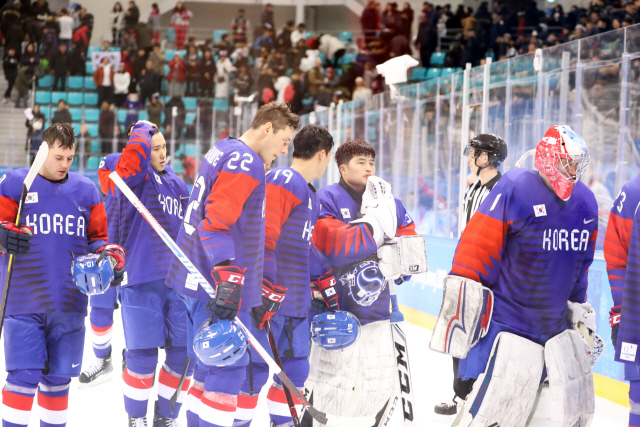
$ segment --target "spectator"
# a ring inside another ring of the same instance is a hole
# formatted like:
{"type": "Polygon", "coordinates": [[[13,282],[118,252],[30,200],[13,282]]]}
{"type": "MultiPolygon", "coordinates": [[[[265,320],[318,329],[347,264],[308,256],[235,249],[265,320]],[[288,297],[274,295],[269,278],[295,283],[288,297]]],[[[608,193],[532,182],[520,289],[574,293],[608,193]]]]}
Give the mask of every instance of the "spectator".
{"type": "Polygon", "coordinates": [[[152,9],[149,15],[148,20],[148,25],[151,31],[151,38],[153,43],[157,45],[160,41],[161,21],[161,14],[157,3],[152,3],[152,9]]]}
{"type": "Polygon", "coordinates": [[[232,44],[227,33],[223,33],[221,37],[221,41],[217,43],[215,45],[218,50],[224,50],[228,52],[231,52],[233,48],[232,44]]]}
{"type": "Polygon", "coordinates": [[[60,12],[60,16],[58,19],[59,27],[60,25],[59,41],[61,44],[65,44],[67,47],[67,51],[70,51],[73,34],[73,19],[68,13],[67,9],[63,8],[60,12]]]}
{"type": "Polygon", "coordinates": [[[200,67],[202,72],[200,80],[200,84],[201,96],[209,97],[213,96],[214,81],[214,77],[216,74],[216,68],[215,59],[212,55],[210,50],[205,50],[200,67]]]}
{"type": "Polygon", "coordinates": [[[329,107],[333,99],[333,89],[329,87],[325,82],[320,87],[317,97],[316,101],[318,105],[325,107],[329,107]]]}
{"type": "Polygon", "coordinates": [[[44,131],[44,118],[38,117],[34,119],[32,126],[33,131],[29,136],[28,145],[30,148],[30,165],[33,161],[42,141],[42,135],[44,131]]]}
{"type": "Polygon", "coordinates": [[[275,91],[273,79],[273,74],[271,69],[265,66],[261,71],[261,72],[258,78],[258,90],[260,99],[259,100],[259,106],[266,104],[270,102],[275,99],[275,91]]]}
{"type": "Polygon", "coordinates": [[[125,25],[125,31],[128,33],[133,30],[134,26],[139,22],[140,13],[138,8],[134,1],[130,1],[128,10],[125,13],[124,21],[125,25]]]}
{"type": "Polygon", "coordinates": [[[384,12],[380,18],[380,25],[382,29],[387,29],[394,33],[399,26],[400,22],[400,18],[399,14],[397,10],[397,3],[391,2],[386,4],[386,8],[384,12]]]}
{"type": "Polygon", "coordinates": [[[116,116],[114,110],[114,106],[110,104],[106,99],[101,106],[99,118],[99,127],[98,129],[101,140],[101,152],[104,154],[111,153],[113,140],[116,127],[116,116]]]}
{"type": "Polygon", "coordinates": [[[94,72],[94,81],[98,94],[98,101],[97,105],[100,106],[104,100],[110,101],[113,92],[114,82],[114,71],[110,63],[108,58],[104,57],[101,62],[101,66],[94,72]]]}
{"type": "Polygon", "coordinates": [[[246,97],[250,96],[252,92],[253,80],[250,74],[247,70],[247,65],[241,65],[238,72],[235,77],[233,81],[234,92],[235,92],[237,96],[246,97]]]}
{"type": "Polygon", "coordinates": [[[45,27],[43,31],[42,46],[42,55],[49,59],[53,57],[58,51],[58,36],[55,30],[52,28],[45,27]]]}
{"type": "Polygon", "coordinates": [[[283,73],[280,73],[274,84],[274,88],[277,93],[276,99],[278,103],[287,103],[292,101],[293,99],[295,89],[294,89],[291,78],[287,76],[283,73]]]}
{"type": "Polygon", "coordinates": [[[274,8],[272,4],[268,3],[267,3],[261,15],[261,25],[264,26],[268,26],[269,29],[273,30],[277,27],[275,27],[274,18],[274,8]]]}
{"type": "Polygon", "coordinates": [[[20,108],[23,100],[24,102],[24,108],[28,108],[29,97],[29,93],[35,80],[34,72],[29,67],[25,66],[21,66],[18,71],[17,77],[16,78],[15,87],[18,94],[15,105],[16,108],[20,108]]]}
{"type": "Polygon", "coordinates": [[[125,21],[125,13],[120,2],[116,2],[110,14],[111,29],[112,35],[112,44],[115,46],[120,46],[121,41],[122,37],[122,32],[124,27],[125,21]]]}
{"type": "Polygon", "coordinates": [[[372,96],[372,90],[364,85],[364,79],[361,77],[357,77],[355,81],[355,89],[353,92],[352,98],[354,101],[359,99],[363,99],[372,96]]]}
{"type": "Polygon", "coordinates": [[[180,138],[184,129],[184,125],[186,118],[186,109],[181,97],[173,96],[165,106],[165,119],[164,124],[166,131],[165,133],[173,138],[180,138]],[[174,118],[172,111],[175,106],[177,114],[174,118]],[[176,125],[172,128],[172,123],[176,125]]]}
{"type": "Polygon", "coordinates": [[[31,116],[26,111],[27,118],[25,124],[27,130],[26,151],[29,152],[31,140],[35,130],[43,129],[42,128],[46,119],[44,114],[40,111],[40,107],[37,103],[31,111],[31,116]]]}
{"type": "Polygon", "coordinates": [[[249,31],[250,25],[249,20],[245,18],[245,12],[242,8],[238,10],[236,18],[232,21],[231,26],[233,34],[233,41],[235,45],[240,44],[247,44],[247,38],[246,36],[249,31]]]}
{"type": "Polygon", "coordinates": [[[292,32],[290,38],[292,47],[297,47],[300,40],[306,41],[307,37],[306,32],[306,25],[303,23],[299,23],[297,29],[292,32]]]}
{"type": "Polygon", "coordinates": [[[20,13],[16,10],[8,9],[2,15],[2,23],[1,21],[2,34],[4,38],[4,43],[5,51],[9,48],[14,48],[18,57],[22,50],[21,45],[25,37],[25,34],[22,23],[20,20],[20,13]]]}
{"type": "Polygon", "coordinates": [[[155,124],[159,127],[162,121],[161,119],[162,113],[164,107],[160,99],[160,94],[156,92],[156,93],[152,94],[150,100],[147,104],[147,109],[148,117],[150,122],[155,124]]]}
{"type": "MultiPolygon", "coordinates": [[[[153,51],[150,53],[149,58],[153,65],[153,68],[158,74],[161,78],[164,78],[165,71],[164,68],[164,64],[166,60],[166,55],[164,51],[161,51],[160,45],[156,43],[153,47],[153,51]]],[[[159,86],[157,91],[161,90],[159,86]]]]}
{"type": "Polygon", "coordinates": [[[180,97],[184,96],[185,68],[183,63],[178,52],[175,52],[174,59],[169,62],[169,73],[168,77],[169,89],[169,96],[174,97],[180,97]]]}
{"type": "Polygon", "coordinates": [[[375,67],[373,62],[369,61],[365,63],[365,67],[363,76],[364,82],[363,82],[365,87],[367,87],[371,88],[375,79],[378,77],[378,73],[375,67]]]}
{"type": "Polygon", "coordinates": [[[57,105],[57,109],[54,114],[52,121],[52,124],[61,123],[72,123],[72,118],[67,105],[64,100],[60,100],[57,105]]]}
{"type": "Polygon", "coordinates": [[[272,38],[272,31],[268,28],[264,26],[262,35],[257,38],[254,42],[252,48],[252,52],[253,56],[259,56],[263,48],[266,49],[267,53],[271,52],[276,47],[272,38]]]}
{"type": "Polygon", "coordinates": [[[340,40],[336,37],[330,34],[325,34],[319,37],[317,48],[319,52],[323,54],[326,60],[326,62],[334,66],[337,66],[339,61],[342,57],[346,51],[346,45],[340,40]]]}
{"type": "Polygon", "coordinates": [[[426,68],[430,68],[430,60],[431,56],[435,51],[437,47],[437,32],[434,23],[429,21],[425,12],[420,13],[420,21],[415,42],[415,47],[419,50],[422,67],[426,68]]]}
{"type": "Polygon", "coordinates": [[[70,70],[72,75],[77,76],[84,76],[86,71],[85,62],[86,57],[84,53],[80,47],[74,44],[71,54],[71,65],[70,70]]]}
{"type": "Polygon", "coordinates": [[[94,23],[94,17],[92,14],[88,13],[86,8],[82,7],[80,13],[80,26],[82,26],[86,25],[88,28],[87,36],[89,44],[92,36],[92,34],[94,23]]]}
{"type": "Polygon", "coordinates": [[[151,97],[152,94],[157,92],[160,85],[160,77],[157,72],[153,69],[153,65],[152,61],[148,60],[145,68],[142,72],[140,83],[140,101],[142,105],[145,105],[147,99],[151,97]]]}
{"type": "Polygon", "coordinates": [[[315,98],[318,94],[324,78],[324,73],[322,69],[322,62],[320,59],[316,59],[316,63],[314,68],[310,70],[307,74],[307,81],[308,91],[311,96],[315,98]]]}
{"type": "Polygon", "coordinates": [[[130,93],[127,97],[127,99],[124,104],[124,106],[127,110],[127,113],[124,125],[124,128],[127,129],[131,125],[136,123],[139,119],[139,109],[143,108],[143,104],[139,100],[138,93],[130,93]]]}
{"type": "Polygon", "coordinates": [[[83,164],[85,168],[87,167],[89,155],[91,151],[91,136],[88,132],[88,128],[86,124],[82,124],[80,127],[80,132],[76,136],[76,145],[75,149],[76,155],[79,159],[79,164],[83,164]]]}
{"type": "Polygon", "coordinates": [[[283,28],[277,33],[275,42],[276,46],[276,49],[279,49],[283,51],[286,51],[292,48],[291,36],[294,30],[295,21],[289,20],[283,28]]]}
{"type": "Polygon", "coordinates": [[[219,51],[220,58],[216,65],[216,77],[215,98],[228,98],[229,94],[229,85],[230,75],[235,69],[230,59],[229,59],[226,51],[219,51]]]}
{"type": "Polygon", "coordinates": [[[147,59],[145,49],[139,48],[136,56],[133,62],[133,70],[134,72],[132,76],[132,81],[130,87],[130,92],[136,92],[137,86],[141,80],[143,71],[146,67],[147,59]]]}
{"type": "Polygon", "coordinates": [[[87,25],[82,25],[75,31],[73,36],[72,41],[74,45],[74,49],[78,49],[82,56],[86,57],[88,46],[89,40],[88,36],[89,28],[87,25]]]}
{"type": "Polygon", "coordinates": [[[132,37],[130,33],[126,32],[122,34],[121,47],[124,51],[126,49],[131,49],[132,51],[136,51],[138,50],[138,46],[136,40],[132,37]]]}
{"type": "Polygon", "coordinates": [[[408,39],[405,35],[401,33],[397,33],[391,40],[389,47],[389,55],[391,58],[400,56],[405,55],[410,55],[412,54],[408,39]]]}
{"type": "Polygon", "coordinates": [[[48,2],[44,0],[36,0],[31,6],[31,13],[33,17],[40,21],[44,22],[47,17],[51,15],[51,11],[50,11],[48,2]]]}
{"type": "Polygon", "coordinates": [[[400,32],[408,39],[410,39],[412,32],[412,25],[414,17],[414,11],[411,7],[409,2],[404,2],[403,8],[400,12],[400,32]]]}
{"type": "Polygon", "coordinates": [[[145,49],[146,54],[151,51],[153,46],[153,42],[151,36],[151,32],[146,22],[138,22],[134,27],[135,36],[137,39],[138,48],[145,49]]]}
{"type": "Polygon", "coordinates": [[[190,25],[190,20],[192,17],[192,12],[185,7],[181,1],[178,1],[171,17],[171,27],[174,28],[176,35],[176,49],[183,49],[185,41],[187,31],[190,25]]]}
{"type": "Polygon", "coordinates": [[[39,56],[36,50],[34,43],[29,43],[27,46],[20,59],[20,65],[26,65],[32,69],[39,65],[39,56]]]}
{"type": "Polygon", "coordinates": [[[291,111],[295,114],[302,114],[303,106],[302,102],[304,94],[304,86],[300,74],[296,73],[291,74],[292,87],[293,85],[294,94],[293,98],[289,103],[291,111]]]}
{"type": "Polygon", "coordinates": [[[119,66],[118,72],[114,76],[114,95],[113,100],[116,106],[120,107],[123,106],[128,94],[131,81],[131,77],[130,73],[125,70],[125,64],[121,62],[119,66]]]}
{"type": "Polygon", "coordinates": [[[296,70],[300,68],[302,60],[306,57],[306,51],[307,51],[304,40],[300,39],[295,47],[290,50],[287,54],[287,68],[290,68],[296,70]]]}
{"type": "Polygon", "coordinates": [[[49,64],[51,72],[54,76],[53,81],[53,91],[58,90],[58,83],[60,83],[62,92],[66,90],[66,79],[71,73],[71,56],[67,50],[66,44],[60,44],[58,53],[54,55],[49,64]]]}
{"type": "Polygon", "coordinates": [[[194,158],[190,156],[187,156],[182,152],[179,157],[184,170],[182,177],[186,184],[193,184],[195,176],[195,171],[196,167],[194,158]]]}
{"type": "Polygon", "coordinates": [[[11,94],[14,85],[18,74],[18,61],[15,54],[15,49],[9,48],[5,53],[3,60],[3,67],[5,78],[7,81],[8,85],[7,89],[4,94],[3,104],[6,104],[10,102],[11,94]]]}

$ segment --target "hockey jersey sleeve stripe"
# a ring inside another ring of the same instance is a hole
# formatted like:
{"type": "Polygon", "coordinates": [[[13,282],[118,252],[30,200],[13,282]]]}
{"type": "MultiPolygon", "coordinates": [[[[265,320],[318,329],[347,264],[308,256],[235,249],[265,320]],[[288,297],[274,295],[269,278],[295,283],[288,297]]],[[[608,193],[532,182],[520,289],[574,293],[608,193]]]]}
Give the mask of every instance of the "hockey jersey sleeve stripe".
{"type": "Polygon", "coordinates": [[[115,194],[115,185],[108,176],[111,172],[109,168],[105,167],[98,170],[98,174],[100,186],[100,189],[104,195],[111,195],[115,194]]]}
{"type": "Polygon", "coordinates": [[[396,236],[410,236],[417,235],[417,234],[415,230],[415,223],[412,223],[406,226],[404,225],[400,225],[397,229],[396,236]]]}
{"type": "Polygon", "coordinates": [[[622,302],[622,294],[627,266],[627,260],[633,222],[634,220],[620,217],[614,210],[610,214],[605,236],[604,247],[604,254],[614,305],[620,305],[622,302]]]}
{"type": "Polygon", "coordinates": [[[8,221],[12,222],[16,220],[16,216],[18,211],[18,205],[16,201],[10,198],[4,196],[0,196],[0,221],[8,221]]]}
{"type": "Polygon", "coordinates": [[[87,230],[87,234],[90,244],[93,244],[97,242],[107,243],[108,239],[107,228],[107,219],[104,204],[101,202],[90,207],[90,218],[87,230]]]}
{"type": "Polygon", "coordinates": [[[282,228],[288,219],[291,212],[295,207],[301,204],[301,201],[291,192],[285,188],[276,184],[268,183],[266,187],[265,242],[265,251],[273,253],[276,249],[277,243],[280,238],[282,228]]]}
{"type": "Polygon", "coordinates": [[[370,232],[365,224],[347,224],[333,217],[329,216],[318,220],[315,225],[313,236],[314,245],[328,258],[332,265],[338,266],[348,265],[356,261],[371,255],[377,251],[377,247],[372,237],[370,232]]]}
{"type": "Polygon", "coordinates": [[[213,232],[228,232],[235,223],[242,213],[243,207],[253,191],[260,183],[248,174],[240,173],[233,173],[226,171],[221,171],[210,193],[207,198],[207,204],[205,210],[205,217],[199,230],[213,232]]]}

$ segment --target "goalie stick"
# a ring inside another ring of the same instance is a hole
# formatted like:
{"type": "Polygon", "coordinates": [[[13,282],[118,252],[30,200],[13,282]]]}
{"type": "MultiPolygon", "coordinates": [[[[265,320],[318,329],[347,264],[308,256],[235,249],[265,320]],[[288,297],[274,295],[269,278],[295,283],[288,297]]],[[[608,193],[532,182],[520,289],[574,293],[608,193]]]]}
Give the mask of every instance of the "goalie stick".
{"type": "MultiPolygon", "coordinates": [[[[290,390],[293,396],[313,418],[320,423],[330,427],[369,427],[375,423],[374,417],[345,417],[327,414],[313,407],[275,362],[240,320],[237,316],[235,320],[246,334],[251,345],[280,379],[283,385],[290,390]]],[[[213,288],[178,246],[116,172],[111,172],[110,178],[158,234],[189,272],[191,276],[205,291],[211,298],[215,298],[215,292],[213,288]]]]}
{"type": "Polygon", "coordinates": [[[394,280],[388,280],[392,309],[390,318],[398,371],[400,386],[400,395],[402,403],[403,415],[403,426],[414,426],[414,407],[413,392],[411,380],[411,374],[408,353],[407,337],[403,330],[402,325],[404,318],[398,307],[395,285],[394,280]]]}
{"type": "MultiPolygon", "coordinates": [[[[42,142],[31,166],[25,178],[18,206],[18,210],[15,221],[15,225],[19,228],[24,208],[25,201],[30,188],[38,173],[47,158],[49,151],[49,147],[47,141],[42,141],[42,142]]],[[[0,303],[0,337],[3,329],[5,315],[8,301],[9,290],[15,261],[15,255],[11,254],[9,256],[6,276],[2,294],[2,299],[0,303]]]]}

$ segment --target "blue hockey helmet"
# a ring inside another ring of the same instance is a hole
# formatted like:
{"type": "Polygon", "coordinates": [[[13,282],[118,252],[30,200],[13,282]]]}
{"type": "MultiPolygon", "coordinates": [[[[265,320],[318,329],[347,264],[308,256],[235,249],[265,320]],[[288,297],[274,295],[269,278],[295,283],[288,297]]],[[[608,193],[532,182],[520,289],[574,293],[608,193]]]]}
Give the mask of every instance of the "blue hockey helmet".
{"type": "Polygon", "coordinates": [[[358,305],[365,306],[370,306],[375,302],[386,286],[386,281],[376,261],[370,260],[366,260],[354,265],[340,277],[340,281],[343,286],[347,287],[349,294],[358,305]]]}
{"type": "Polygon", "coordinates": [[[114,271],[108,258],[101,254],[86,254],[74,260],[72,266],[72,280],[76,287],[83,293],[90,296],[103,294],[108,290],[114,278],[114,271]]]}
{"type": "Polygon", "coordinates": [[[209,366],[226,366],[234,364],[244,355],[248,345],[248,340],[242,328],[233,321],[225,320],[220,320],[212,325],[209,319],[201,325],[197,332],[193,343],[195,352],[200,362],[209,366]]]}
{"type": "Polygon", "coordinates": [[[327,350],[340,350],[348,348],[356,343],[360,335],[360,323],[356,316],[348,311],[327,311],[314,316],[311,322],[311,338],[316,345],[327,350]]]}

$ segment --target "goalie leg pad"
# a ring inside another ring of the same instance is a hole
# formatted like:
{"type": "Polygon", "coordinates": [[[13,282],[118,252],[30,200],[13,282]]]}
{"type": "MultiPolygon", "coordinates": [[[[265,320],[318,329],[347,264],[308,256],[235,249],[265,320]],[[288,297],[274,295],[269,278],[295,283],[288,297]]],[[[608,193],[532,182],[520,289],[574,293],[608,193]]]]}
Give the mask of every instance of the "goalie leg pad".
{"type": "Polygon", "coordinates": [[[424,273],[428,271],[426,248],[424,237],[419,235],[413,236],[401,236],[388,241],[378,249],[379,267],[387,280],[395,279],[404,275],[410,275],[424,273]]]}
{"type": "Polygon", "coordinates": [[[549,340],[545,345],[545,357],[549,386],[549,414],[552,421],[546,424],[551,427],[568,427],[576,425],[588,426],[592,420],[595,408],[595,400],[594,387],[590,361],[584,350],[584,345],[577,331],[567,330],[549,340]]]}
{"type": "Polygon", "coordinates": [[[432,350],[453,356],[461,359],[466,357],[468,352],[480,339],[486,335],[490,325],[493,307],[494,298],[491,290],[472,280],[457,276],[450,275],[445,278],[442,306],[431,339],[430,346],[432,350]]]}
{"type": "Polygon", "coordinates": [[[544,350],[542,346],[522,337],[510,333],[502,332],[496,337],[493,345],[491,355],[485,372],[479,376],[474,385],[473,389],[466,402],[458,426],[475,427],[495,425],[502,427],[521,427],[525,425],[528,416],[533,406],[542,375],[544,364],[544,350]]]}
{"type": "MultiPolygon", "coordinates": [[[[351,416],[374,416],[382,409],[389,398],[396,393],[397,383],[397,370],[389,321],[379,321],[362,326],[362,333],[357,343],[347,349],[329,351],[313,345],[309,362],[311,367],[309,376],[305,384],[305,396],[312,397],[314,407],[324,412],[336,415],[351,416]]],[[[313,426],[321,426],[314,419],[313,426]]]]}

